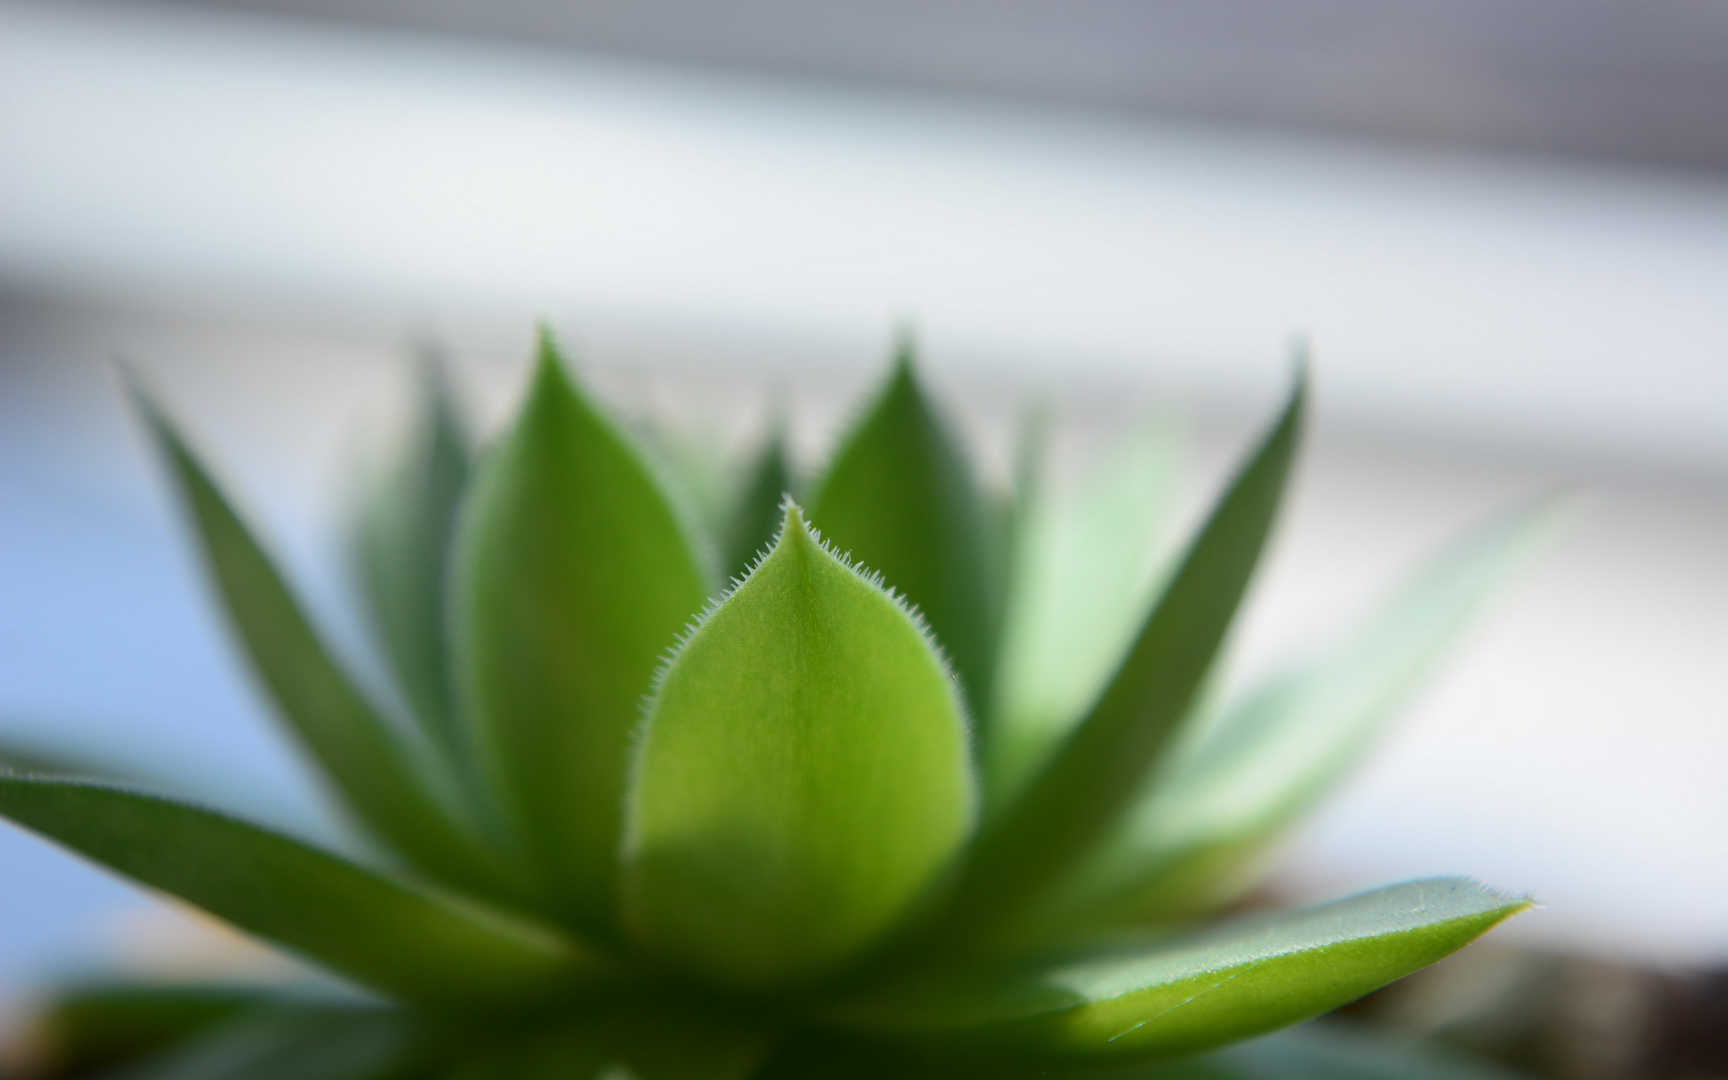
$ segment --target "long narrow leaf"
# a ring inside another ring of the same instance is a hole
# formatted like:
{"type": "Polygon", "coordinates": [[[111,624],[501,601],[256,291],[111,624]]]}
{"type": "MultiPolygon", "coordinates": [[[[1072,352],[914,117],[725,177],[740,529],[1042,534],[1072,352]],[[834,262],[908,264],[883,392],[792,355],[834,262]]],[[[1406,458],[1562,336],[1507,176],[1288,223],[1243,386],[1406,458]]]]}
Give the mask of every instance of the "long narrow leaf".
{"type": "Polygon", "coordinates": [[[403,1017],[390,1010],[380,1008],[268,1009],[238,1018],[192,1042],[110,1076],[113,1080],[377,1080],[397,1077],[411,1050],[411,1030],[403,1017]]]}
{"type": "Polygon", "coordinates": [[[1176,918],[1223,899],[1247,881],[1256,854],[1292,820],[1315,803],[1361,756],[1387,719],[1406,702],[1492,594],[1540,547],[1553,515],[1547,503],[1494,518],[1447,547],[1409,579],[1335,650],[1313,666],[1268,682],[1232,708],[1188,753],[1172,759],[1167,774],[1093,860],[1077,875],[1062,916],[1070,923],[1098,927],[1122,922],[1176,918]]]}
{"type": "Polygon", "coordinates": [[[1169,516],[1174,456],[1164,437],[1146,437],[1112,454],[1112,460],[1081,482],[1062,486],[1041,475],[1029,488],[1017,539],[998,679],[998,708],[984,762],[990,807],[1008,803],[1084,715],[1136,631],[1153,591],[1160,528],[1169,516]]]}
{"type": "MultiPolygon", "coordinates": [[[[1327,1029],[1325,1024],[1316,1024],[1223,1049],[1203,1060],[1216,1070],[1217,1080],[1518,1080],[1516,1075],[1498,1067],[1416,1045],[1358,1034],[1327,1029]]],[[[1148,1070],[1143,1078],[1136,1072],[1118,1080],[1167,1080],[1162,1070],[1148,1070]]],[[[1182,1073],[1173,1070],[1168,1080],[1182,1080],[1182,1073]]]]}
{"type": "Polygon", "coordinates": [[[42,1048],[39,1055],[57,1075],[82,1075],[118,1062],[139,1060],[193,1038],[241,1015],[282,1000],[284,992],[280,986],[225,982],[170,984],[107,980],[58,987],[31,1021],[29,1042],[42,1048]]]}
{"type": "Polygon", "coordinates": [[[1154,946],[1138,954],[1086,959],[1029,972],[973,968],[960,973],[909,978],[841,1008],[833,1019],[845,1026],[921,1045],[964,1046],[976,1053],[1033,1057],[1130,1061],[1186,1054],[1285,1026],[1333,1009],[1446,956],[1528,905],[1461,878],[1435,878],[1392,886],[1309,909],[1228,925],[1191,939],[1154,946]]]}
{"type": "Polygon", "coordinates": [[[959,444],[917,380],[909,344],[903,344],[889,381],[842,442],[808,502],[811,516],[836,548],[879,573],[921,610],[952,662],[967,697],[980,740],[986,740],[1000,625],[995,568],[1002,557],[985,500],[959,444]]]}
{"type": "Polygon", "coordinates": [[[266,686],[291,734],[317,765],[343,806],[373,835],[423,869],[463,886],[496,881],[497,872],[474,840],[461,827],[446,804],[413,761],[401,737],[369,703],[323,643],[281,575],[168,418],[140,390],[135,398],[157,441],[202,548],[213,584],[257,676],[266,686]]]}
{"type": "Polygon", "coordinates": [[[1141,627],[1110,683],[1086,716],[1018,796],[985,826],[962,880],[950,926],[962,934],[981,935],[1013,917],[1094,850],[1141,791],[1200,690],[1237,609],[1274,521],[1299,435],[1306,392],[1306,375],[1300,369],[1289,398],[1275,424],[1237,475],[1172,574],[1165,592],[1141,627]]]}
{"type": "Polygon", "coordinates": [[[466,760],[466,740],[458,724],[449,672],[445,579],[458,508],[471,468],[469,444],[445,370],[436,358],[426,357],[419,362],[417,410],[405,438],[374,479],[358,508],[353,537],[354,567],[375,635],[413,711],[431,742],[454,764],[466,760]]]}
{"type": "Polygon", "coordinates": [[[600,1006],[521,1030],[505,1032],[477,1050],[471,1045],[431,1046],[432,1055],[451,1064],[438,1074],[442,1080],[740,1080],[754,1076],[772,1041],[754,1020],[717,1013],[702,1015],[666,1008],[608,1008],[600,1006]]]}
{"type": "Polygon", "coordinates": [[[568,377],[549,332],[542,334],[535,377],[517,420],[487,461],[463,516],[455,564],[458,651],[473,738],[494,793],[533,861],[542,889],[561,912],[600,934],[612,931],[629,738],[659,659],[707,599],[707,582],[689,530],[638,452],[568,377]]]}
{"type": "Polygon", "coordinates": [[[808,1036],[785,1045],[757,1075],[757,1080],[802,1080],[819,1075],[824,1080],[1016,1080],[1518,1080],[1518,1076],[1501,1068],[1415,1044],[1355,1033],[1321,1021],[1176,1061],[1154,1061],[1124,1066],[1121,1062],[1055,1061],[1045,1058],[982,1056],[959,1058],[903,1047],[896,1051],[825,1035],[808,1036]]]}
{"type": "Polygon", "coordinates": [[[567,938],[522,920],[424,890],[365,869],[286,837],[208,810],[119,788],[75,781],[0,773],[0,815],[142,884],[168,892],[244,930],[304,956],[363,985],[403,997],[430,998],[507,993],[597,976],[602,963],[567,938]]]}

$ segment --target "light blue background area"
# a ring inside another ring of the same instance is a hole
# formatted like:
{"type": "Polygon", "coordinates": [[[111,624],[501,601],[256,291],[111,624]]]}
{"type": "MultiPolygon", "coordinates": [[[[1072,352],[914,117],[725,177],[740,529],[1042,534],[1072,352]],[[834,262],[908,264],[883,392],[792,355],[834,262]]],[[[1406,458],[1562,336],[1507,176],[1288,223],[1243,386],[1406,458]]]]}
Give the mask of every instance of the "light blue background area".
{"type": "MultiPolygon", "coordinates": [[[[96,366],[58,364],[31,354],[30,343],[9,335],[0,388],[0,741],[68,748],[93,765],[123,765],[147,777],[175,777],[178,787],[218,806],[232,807],[304,833],[328,836],[336,825],[269,720],[226,641],[141,433],[127,415],[113,373],[96,366]]],[[[109,922],[152,901],[141,892],[6,824],[0,828],[0,997],[58,971],[95,962],[109,922]]]]}

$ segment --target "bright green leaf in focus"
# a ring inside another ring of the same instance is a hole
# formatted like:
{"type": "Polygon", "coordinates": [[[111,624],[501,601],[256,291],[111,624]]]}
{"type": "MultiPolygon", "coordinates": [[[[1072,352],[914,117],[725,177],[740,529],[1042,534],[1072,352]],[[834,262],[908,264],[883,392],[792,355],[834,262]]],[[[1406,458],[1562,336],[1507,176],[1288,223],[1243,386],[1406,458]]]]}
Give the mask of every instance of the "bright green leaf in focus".
{"type": "Polygon", "coordinates": [[[1306,392],[1306,375],[1301,369],[1279,418],[1236,476],[1172,573],[1167,586],[1096,703],[1019,795],[985,824],[944,927],[957,936],[984,936],[1016,918],[1028,905],[1061,883],[1062,875],[1093,851],[1138,795],[1199,695],[1269,534],[1283,491],[1299,435],[1306,392]]]}
{"type": "Polygon", "coordinates": [[[0,773],[0,815],[142,884],[172,894],[242,929],[310,958],[366,986],[407,998],[469,997],[476,993],[515,995],[600,976],[601,963],[567,939],[531,923],[480,906],[409,886],[283,836],[208,810],[119,788],[82,782],[0,773]]]}
{"type": "Polygon", "coordinates": [[[173,425],[140,391],[134,396],[164,456],[203,551],[212,580],[255,672],[269,690],[291,732],[317,764],[343,803],[367,830],[421,868],[464,887],[496,886],[498,870],[450,808],[455,795],[450,776],[433,771],[428,755],[414,755],[403,733],[392,728],[358,689],[314,629],[283,578],[173,425]]]}
{"type": "Polygon", "coordinates": [[[1530,903],[1505,897],[1464,878],[1435,878],[1395,885],[1298,912],[1287,912],[1226,925],[1185,940],[1158,943],[1138,954],[1086,958],[1029,972],[983,966],[952,975],[915,976],[841,1008],[834,1018],[848,1028],[987,1055],[1128,1061],[1190,1053],[1288,1025],[1337,1007],[1452,953],[1530,903]]]}
{"type": "Polygon", "coordinates": [[[571,382],[549,334],[542,334],[536,373],[519,416],[485,464],[464,514],[455,565],[458,650],[475,745],[491,787],[555,903],[587,926],[606,931],[614,923],[618,844],[629,738],[660,656],[704,603],[708,588],[688,531],[639,454],[571,382]]]}
{"type": "Polygon", "coordinates": [[[1186,753],[1174,757],[1139,807],[1066,889],[1066,900],[1051,916],[1052,925],[1104,927],[1119,923],[1184,917],[1226,898],[1246,881],[1255,856],[1289,821],[1316,802],[1360,756],[1387,718],[1402,707],[1484,604],[1544,541],[1553,515],[1547,504],[1494,518],[1452,544],[1408,580],[1336,649],[1316,664],[1267,683],[1234,707],[1186,753]]]}
{"type": "Polygon", "coordinates": [[[403,445],[371,480],[355,520],[353,557],[359,589],[386,659],[429,738],[456,768],[466,762],[465,735],[459,728],[448,671],[447,624],[445,579],[458,508],[471,468],[469,445],[444,369],[436,358],[425,358],[419,366],[419,408],[403,445]]]}
{"type": "Polygon", "coordinates": [[[838,558],[812,532],[796,505],[788,504],[781,532],[770,552],[737,588],[707,615],[674,655],[649,709],[639,751],[626,838],[625,905],[629,928],[651,950],[717,980],[760,985],[821,975],[881,937],[926,893],[968,833],[976,810],[965,721],[951,678],[913,615],[881,586],[838,558]]]}
{"type": "Polygon", "coordinates": [[[997,562],[1003,557],[988,507],[960,446],[916,379],[910,345],[903,343],[888,383],[843,440],[809,501],[811,517],[837,549],[876,571],[919,608],[954,666],[981,732],[988,728],[1000,623],[997,562]]]}

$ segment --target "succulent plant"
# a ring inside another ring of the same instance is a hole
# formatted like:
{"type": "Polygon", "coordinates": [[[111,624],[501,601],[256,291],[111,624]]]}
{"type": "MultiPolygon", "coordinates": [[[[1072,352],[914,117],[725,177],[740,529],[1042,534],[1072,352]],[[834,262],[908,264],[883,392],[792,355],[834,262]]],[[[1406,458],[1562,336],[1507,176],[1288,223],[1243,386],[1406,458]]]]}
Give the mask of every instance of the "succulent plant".
{"type": "MultiPolygon", "coordinates": [[[[239,642],[291,734],[370,847],[355,859],[163,792],[43,771],[0,771],[0,815],[124,876],[174,896],[337,977],[328,987],[103,987],[63,997],[64,1030],[109,1033],[108,1053],[161,1052],[138,1076],[371,1077],[1144,1076],[1393,1075],[1300,1039],[1161,1065],[1316,1016],[1445,956],[1528,904],[1457,877],[1408,882],[1299,911],[1189,926],[1241,892],[1263,847],[1336,777],[1531,536],[1529,513],[1495,521],[1446,551],[1337,651],[1225,704],[1211,691],[1220,651],[1273,523],[1302,428],[1306,377],[1300,365],[1286,403],[1150,597],[1143,537],[1107,533],[1094,561],[1064,574],[1050,560],[1073,551],[1068,492],[1037,483],[1036,454],[1007,498],[990,494],[921,385],[907,348],[801,502],[778,439],[739,478],[731,505],[702,528],[638,444],[578,386],[546,333],[524,402],[507,431],[481,455],[435,379],[417,433],[362,507],[354,546],[358,578],[401,708],[380,705],[327,645],[270,559],[168,418],[139,394],[239,642]]],[[[1141,491],[1103,496],[1132,508],[1141,491]]]]}

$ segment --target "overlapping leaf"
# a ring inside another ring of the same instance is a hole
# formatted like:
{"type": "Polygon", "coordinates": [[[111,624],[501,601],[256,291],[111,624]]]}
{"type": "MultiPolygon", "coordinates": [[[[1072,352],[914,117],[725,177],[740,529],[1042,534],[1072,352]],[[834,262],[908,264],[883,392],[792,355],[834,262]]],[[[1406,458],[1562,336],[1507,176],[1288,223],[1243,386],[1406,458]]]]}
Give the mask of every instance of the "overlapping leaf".
{"type": "Polygon", "coordinates": [[[627,834],[626,911],[630,927],[651,949],[716,979],[762,985],[824,973],[885,933],[927,887],[968,834],[975,802],[963,713],[947,671],[912,616],[883,589],[838,559],[812,535],[797,506],[788,504],[780,535],[770,553],[681,646],[657,689],[639,749],[627,834]]]}
{"type": "Polygon", "coordinates": [[[100,980],[58,987],[35,1023],[28,1041],[42,1046],[57,1068],[69,1074],[87,1074],[121,1062],[142,1060],[190,1040],[241,1015],[270,1005],[284,996],[282,987],[233,982],[175,983],[100,980]]]}
{"type": "Polygon", "coordinates": [[[1276,423],[1237,475],[1172,573],[1164,593],[1142,626],[1113,677],[1087,715],[1018,796],[986,824],[964,875],[948,929],[962,935],[980,935],[1011,919],[1093,851],[1137,797],[1202,686],[1249,581],[1279,505],[1299,434],[1305,396],[1305,375],[1301,372],[1276,423]]]}
{"type": "Polygon", "coordinates": [[[1517,1080],[1516,1075],[1499,1068],[1403,1041],[1393,1041],[1313,1024],[1266,1036],[1200,1056],[1135,1064],[1054,1061],[1047,1059],[957,1059],[903,1049],[896,1051],[833,1038],[809,1037],[791,1042],[778,1053],[756,1080],[800,1080],[817,1075],[827,1080],[1017,1080],[1517,1080]]]}
{"type": "Polygon", "coordinates": [[[998,705],[984,759],[986,793],[992,808],[1010,800],[1084,714],[1128,644],[1149,601],[1159,528],[1168,516],[1173,477],[1172,452],[1162,439],[1147,438],[1116,453],[1098,474],[1072,486],[1055,483],[1042,463],[1026,465],[1017,529],[996,696],[998,705]]]}
{"type": "Polygon", "coordinates": [[[1402,706],[1486,600],[1540,543],[1553,514],[1546,504],[1493,519],[1453,544],[1413,576],[1340,646],[1316,664],[1267,683],[1234,707],[1189,752],[1175,758],[1142,803],[1072,882],[1060,921],[1096,929],[1120,921],[1179,917],[1223,898],[1243,880],[1255,854],[1287,822],[1318,799],[1360,755],[1388,717],[1402,706]]]}
{"type": "Polygon", "coordinates": [[[843,440],[809,500],[810,515],[837,549],[879,572],[920,609],[955,668],[981,732],[987,730],[1000,628],[997,563],[1002,557],[986,504],[960,446],[916,379],[909,345],[903,345],[888,383],[843,440]]]}
{"type": "Polygon", "coordinates": [[[283,836],[207,810],[119,788],[84,782],[0,773],[0,815],[142,884],[168,892],[240,928],[303,955],[366,986],[409,999],[523,994],[601,976],[603,964],[567,938],[526,921],[418,888],[368,870],[283,836]]]}
{"type": "Polygon", "coordinates": [[[471,469],[469,443],[442,365],[429,357],[419,365],[419,409],[406,439],[375,477],[357,512],[353,552],[358,583],[377,637],[400,685],[429,738],[457,766],[467,759],[465,734],[460,730],[449,675],[445,578],[459,504],[471,469]]]}
{"type": "Polygon", "coordinates": [[[425,755],[417,756],[357,688],[314,629],[283,578],[167,417],[139,393],[136,399],[162,451],[203,551],[214,586],[256,674],[268,689],[292,735],[318,765],[339,800],[368,831],[422,868],[466,887],[496,887],[501,872],[450,808],[455,795],[446,774],[441,783],[425,755]]]}
{"type": "Polygon", "coordinates": [[[457,636],[473,740],[493,789],[555,902],[589,927],[604,930],[613,924],[617,858],[629,736],[660,655],[705,602],[707,583],[685,525],[633,446],[571,383],[549,335],[543,334],[532,386],[515,424],[489,458],[463,517],[456,561],[457,636]]]}
{"type": "Polygon", "coordinates": [[[113,1076],[113,1080],[327,1080],[381,1080],[402,1075],[400,1069],[410,1052],[411,1036],[406,1019],[392,1010],[377,1008],[267,1008],[237,1019],[206,1035],[113,1076]]]}
{"type": "Polygon", "coordinates": [[[1163,943],[1134,954],[1088,958],[1029,972],[981,966],[950,975],[915,976],[841,1008],[833,1019],[852,1028],[917,1043],[965,1048],[978,1055],[1127,1060],[1180,1055],[1248,1037],[1325,1012],[1438,960],[1529,905],[1528,901],[1504,897],[1463,878],[1437,878],[1397,885],[1305,910],[1227,925],[1189,940],[1163,943]]]}
{"type": "Polygon", "coordinates": [[[693,1014],[689,1010],[654,1006],[612,1008],[601,1005],[578,1016],[510,1031],[479,1049],[432,1047],[432,1054],[448,1066],[438,1071],[440,1080],[738,1080],[752,1077],[773,1042],[753,1019],[721,1013],[693,1014]]]}

